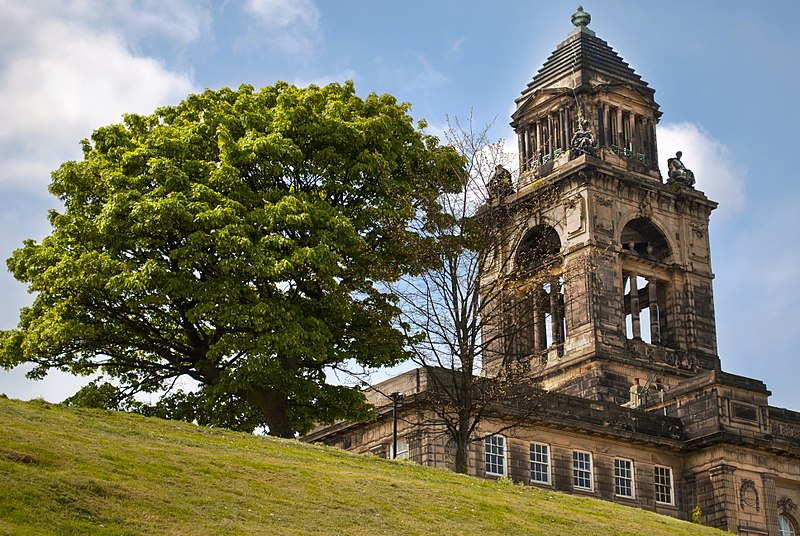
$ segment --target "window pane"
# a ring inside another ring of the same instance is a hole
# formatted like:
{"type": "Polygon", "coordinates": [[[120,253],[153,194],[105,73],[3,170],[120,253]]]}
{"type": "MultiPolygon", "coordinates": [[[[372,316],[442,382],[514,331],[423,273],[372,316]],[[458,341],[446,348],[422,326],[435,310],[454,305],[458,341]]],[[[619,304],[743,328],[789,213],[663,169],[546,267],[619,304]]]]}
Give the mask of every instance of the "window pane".
{"type": "Polygon", "coordinates": [[[591,454],[586,452],[574,451],[573,454],[573,484],[575,488],[590,490],[592,489],[592,465],[591,454]]]}
{"type": "Polygon", "coordinates": [[[779,523],[779,532],[780,536],[796,536],[796,532],[793,524],[790,519],[783,515],[778,515],[779,523]]]}
{"type": "Polygon", "coordinates": [[[549,445],[544,444],[532,443],[530,447],[530,461],[531,481],[550,484],[550,464],[549,445]]]}
{"type": "Polygon", "coordinates": [[[668,504],[673,504],[672,489],[672,473],[671,468],[655,466],[654,471],[655,495],[656,502],[668,504]]]}
{"type": "Polygon", "coordinates": [[[492,436],[485,439],[485,461],[486,473],[491,474],[505,476],[505,444],[504,437],[500,436],[492,436]]]}
{"type": "Polygon", "coordinates": [[[615,492],[617,496],[626,497],[633,497],[633,465],[630,460],[616,459],[614,468],[615,476],[615,492]]]}
{"type": "Polygon", "coordinates": [[[397,440],[397,452],[395,458],[398,459],[409,459],[409,445],[407,441],[401,440],[397,440]]]}

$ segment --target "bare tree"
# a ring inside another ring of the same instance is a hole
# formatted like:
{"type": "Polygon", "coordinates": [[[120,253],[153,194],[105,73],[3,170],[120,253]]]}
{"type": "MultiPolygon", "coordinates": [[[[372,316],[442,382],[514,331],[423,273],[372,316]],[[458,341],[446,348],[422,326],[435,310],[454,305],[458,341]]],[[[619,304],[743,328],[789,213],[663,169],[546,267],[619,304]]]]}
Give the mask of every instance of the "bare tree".
{"type": "Polygon", "coordinates": [[[512,158],[504,150],[502,141],[489,141],[489,125],[476,130],[471,120],[463,125],[456,119],[448,122],[445,140],[466,158],[469,174],[459,191],[442,197],[443,217],[428,224],[427,233],[436,244],[437,264],[418,276],[406,278],[394,290],[400,298],[407,329],[414,335],[413,354],[415,363],[426,370],[430,387],[418,401],[436,417],[427,423],[447,434],[455,446],[455,471],[467,473],[469,443],[478,439],[479,426],[495,408],[514,406],[527,408],[525,414],[517,412],[514,420],[494,434],[514,425],[536,408],[536,398],[542,396],[530,376],[531,364],[551,351],[562,351],[563,298],[560,292],[564,274],[556,269],[560,245],[545,231],[526,232],[543,204],[552,207],[557,193],[543,190],[531,199],[520,200],[514,195],[513,176],[506,168],[512,158]],[[510,235],[526,236],[519,245],[510,243],[510,235]]]}

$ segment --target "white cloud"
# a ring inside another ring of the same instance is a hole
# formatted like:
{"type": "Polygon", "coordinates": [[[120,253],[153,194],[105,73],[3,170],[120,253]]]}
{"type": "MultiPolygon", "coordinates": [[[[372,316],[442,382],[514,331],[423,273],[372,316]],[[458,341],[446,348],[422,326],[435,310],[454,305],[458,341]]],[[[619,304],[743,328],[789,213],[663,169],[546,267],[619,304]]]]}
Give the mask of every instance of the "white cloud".
{"type": "Polygon", "coordinates": [[[431,89],[446,85],[449,81],[447,76],[433,66],[424,55],[418,54],[417,58],[419,62],[419,67],[409,80],[408,87],[412,89],[431,89]]]}
{"type": "Polygon", "coordinates": [[[766,382],[775,395],[771,403],[779,406],[796,407],[800,404],[796,386],[796,375],[785,372],[794,368],[796,362],[797,312],[800,307],[800,290],[796,284],[797,268],[800,264],[800,244],[788,238],[794,230],[796,208],[800,202],[799,192],[782,191],[768,197],[766,202],[755,198],[746,211],[737,216],[735,228],[726,233],[728,241],[715,250],[712,236],[712,253],[716,277],[714,284],[720,355],[725,369],[738,374],[752,375],[756,363],[770,363],[759,370],[758,377],[766,382]]]}
{"type": "MultiPolygon", "coordinates": [[[[102,31],[125,36],[125,41],[132,45],[145,45],[157,39],[165,39],[170,43],[184,45],[199,39],[211,29],[211,15],[208,8],[203,5],[209,0],[171,0],[167,2],[157,0],[0,0],[0,12],[9,17],[21,20],[32,15],[41,22],[57,20],[74,27],[91,28],[96,32],[102,31]]],[[[24,27],[16,25],[10,29],[4,24],[3,28],[6,39],[0,38],[0,44],[14,43],[24,34],[24,27]]]]}
{"type": "Polygon", "coordinates": [[[310,85],[324,86],[334,82],[342,83],[349,80],[357,81],[358,77],[356,72],[351,69],[345,69],[340,72],[324,75],[309,79],[297,78],[292,81],[293,84],[299,87],[306,87],[310,85]]]}
{"type": "Polygon", "coordinates": [[[320,13],[312,0],[247,0],[245,4],[245,11],[255,16],[262,27],[268,33],[264,37],[273,45],[290,54],[302,54],[310,52],[315,39],[319,26],[320,13]]]}
{"type": "Polygon", "coordinates": [[[42,191],[49,180],[49,173],[63,161],[79,156],[79,140],[89,136],[93,129],[104,124],[120,121],[123,112],[150,113],[158,106],[175,102],[193,89],[189,75],[169,71],[158,59],[133,54],[123,32],[103,31],[92,25],[94,18],[80,19],[80,14],[87,10],[83,1],[70,3],[76,10],[65,16],[55,2],[52,10],[44,9],[46,3],[34,2],[32,8],[20,3],[0,2],[0,27],[14,40],[2,39],[3,50],[0,65],[0,148],[0,185],[42,191]]]}
{"type": "Polygon", "coordinates": [[[696,179],[696,188],[706,193],[709,198],[719,203],[719,208],[714,212],[715,217],[724,219],[731,216],[744,204],[745,196],[746,169],[736,162],[730,149],[701,127],[692,123],[668,124],[659,125],[657,134],[660,165],[662,172],[666,178],[667,166],[667,159],[673,157],[678,150],[683,152],[682,161],[687,168],[693,171],[696,179]]]}
{"type": "Polygon", "coordinates": [[[76,376],[56,370],[51,370],[44,379],[36,381],[28,380],[24,375],[34,367],[29,364],[24,364],[8,371],[0,370],[0,392],[13,399],[26,400],[41,398],[53,403],[58,403],[73,395],[81,388],[91,381],[91,377],[76,376]]]}
{"type": "Polygon", "coordinates": [[[463,46],[465,42],[465,38],[463,36],[459,37],[451,37],[448,42],[448,48],[447,53],[452,56],[457,56],[461,54],[463,50],[463,46]]]}

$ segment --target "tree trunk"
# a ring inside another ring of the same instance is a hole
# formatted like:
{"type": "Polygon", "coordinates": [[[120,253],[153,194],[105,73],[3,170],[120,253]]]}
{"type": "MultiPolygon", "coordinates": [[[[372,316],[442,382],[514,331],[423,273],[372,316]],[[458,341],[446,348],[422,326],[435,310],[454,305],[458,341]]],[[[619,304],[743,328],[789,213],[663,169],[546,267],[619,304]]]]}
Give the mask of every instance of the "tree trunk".
{"type": "MultiPolygon", "coordinates": [[[[469,466],[469,449],[471,425],[473,393],[472,359],[467,359],[465,363],[462,363],[462,370],[458,371],[454,379],[458,386],[459,392],[459,400],[457,416],[458,421],[456,437],[456,453],[455,468],[456,472],[467,474],[469,466]]],[[[462,355],[471,357],[471,352],[463,352],[462,355]]]]}
{"type": "Polygon", "coordinates": [[[288,408],[287,399],[285,395],[276,389],[266,388],[255,386],[251,386],[246,389],[239,392],[240,396],[258,408],[262,414],[269,429],[269,435],[284,438],[295,438],[295,432],[290,424],[288,416],[288,408]]]}
{"type": "Polygon", "coordinates": [[[461,408],[458,417],[458,427],[455,440],[456,440],[455,472],[460,473],[467,474],[469,467],[469,447],[470,413],[468,408],[461,408]]]}
{"type": "Polygon", "coordinates": [[[469,469],[468,460],[468,451],[469,445],[468,436],[467,438],[460,429],[455,439],[456,443],[455,468],[455,472],[460,473],[467,474],[469,469]]]}

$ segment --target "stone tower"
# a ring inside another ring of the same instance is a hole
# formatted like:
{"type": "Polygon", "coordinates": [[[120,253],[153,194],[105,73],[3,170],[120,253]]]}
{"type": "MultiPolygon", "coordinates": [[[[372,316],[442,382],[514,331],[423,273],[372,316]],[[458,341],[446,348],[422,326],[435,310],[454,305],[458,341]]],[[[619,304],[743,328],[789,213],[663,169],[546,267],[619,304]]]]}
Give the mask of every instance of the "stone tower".
{"type": "Polygon", "coordinates": [[[658,168],[656,126],[661,115],[652,90],[609,45],[588,28],[590,16],[580,8],[571,19],[576,28],[558,46],[518,98],[511,124],[519,139],[520,173],[517,189],[493,196],[484,213],[504,216],[487,219],[504,242],[495,257],[491,278],[508,279],[504,288],[503,319],[487,328],[483,338],[502,341],[491,345],[484,367],[488,375],[509,358],[530,361],[534,375],[543,387],[594,400],[625,403],[633,378],[652,379],[652,388],[668,390],[694,375],[721,368],[717,354],[708,229],[709,217],[716,204],[694,187],[694,175],[683,167],[679,155],[671,159],[669,175],[665,181],[658,168]]]}
{"type": "MultiPolygon", "coordinates": [[[[491,479],[507,477],[517,482],[609,500],[687,520],[699,514],[703,524],[745,535],[796,535],[800,516],[800,412],[769,406],[770,392],[762,381],[722,371],[717,353],[708,233],[709,216],[717,205],[694,187],[694,175],[681,163],[681,152],[669,160],[665,178],[657,166],[656,126],[661,115],[652,89],[603,41],[588,28],[590,16],[579,8],[572,19],[576,29],[559,45],[520,96],[511,123],[518,136],[521,174],[515,186],[509,172],[498,165],[489,184],[489,200],[480,208],[477,219],[489,247],[481,271],[483,374],[500,376],[501,393],[485,410],[468,448],[470,474],[491,479]]],[[[449,370],[422,367],[391,378],[365,393],[379,417],[367,423],[340,423],[318,429],[304,438],[380,456],[406,457],[425,465],[454,468],[453,434],[440,409],[429,404],[450,386],[433,378],[449,370]]]]}

